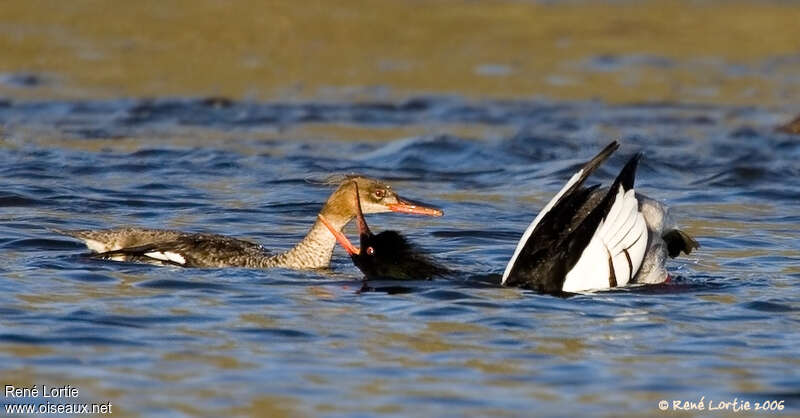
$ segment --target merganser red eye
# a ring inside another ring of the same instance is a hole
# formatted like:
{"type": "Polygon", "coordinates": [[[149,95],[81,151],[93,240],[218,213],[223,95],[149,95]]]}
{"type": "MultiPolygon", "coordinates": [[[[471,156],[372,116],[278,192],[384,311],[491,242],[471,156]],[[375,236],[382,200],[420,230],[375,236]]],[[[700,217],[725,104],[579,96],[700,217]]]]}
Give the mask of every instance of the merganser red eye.
{"type": "Polygon", "coordinates": [[[386,193],[385,190],[379,189],[374,192],[374,196],[378,199],[382,199],[384,198],[386,193]]]}
{"type": "MultiPolygon", "coordinates": [[[[360,249],[353,246],[343,234],[328,227],[342,246],[346,249],[351,259],[367,279],[376,278],[405,280],[406,279],[428,279],[434,276],[444,275],[449,270],[440,266],[414,248],[402,235],[395,231],[384,231],[377,234],[372,234],[362,211],[358,184],[354,184],[354,206],[356,210],[355,216],[359,235],[360,249]]],[[[372,187],[369,196],[373,198],[377,195],[387,196],[392,193],[387,187],[372,187]]],[[[403,208],[397,211],[404,211],[417,208],[416,204],[398,197],[396,205],[403,208]]],[[[441,210],[430,208],[427,213],[441,215],[441,210]]],[[[327,225],[325,218],[320,215],[320,220],[327,225]]]]}

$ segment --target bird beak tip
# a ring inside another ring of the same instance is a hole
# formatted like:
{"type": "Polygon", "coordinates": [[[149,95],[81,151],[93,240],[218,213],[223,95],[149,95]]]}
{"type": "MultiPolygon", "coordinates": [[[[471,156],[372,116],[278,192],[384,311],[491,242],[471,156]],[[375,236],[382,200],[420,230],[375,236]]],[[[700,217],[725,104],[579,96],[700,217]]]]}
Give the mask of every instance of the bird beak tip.
{"type": "Polygon", "coordinates": [[[393,212],[423,215],[427,216],[440,217],[444,215],[443,210],[420,203],[404,199],[398,199],[398,203],[390,204],[388,205],[388,209],[393,212]]]}

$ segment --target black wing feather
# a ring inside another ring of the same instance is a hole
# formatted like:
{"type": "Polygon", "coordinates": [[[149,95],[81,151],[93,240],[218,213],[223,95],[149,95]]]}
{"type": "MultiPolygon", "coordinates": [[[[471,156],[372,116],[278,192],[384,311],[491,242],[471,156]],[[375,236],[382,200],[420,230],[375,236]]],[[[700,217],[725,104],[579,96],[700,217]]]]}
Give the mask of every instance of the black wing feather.
{"type": "Polygon", "coordinates": [[[580,207],[584,205],[597,186],[586,188],[582,187],[588,177],[618,149],[619,145],[618,141],[613,141],[583,166],[581,176],[559,199],[549,212],[545,214],[536,226],[518,256],[506,282],[508,286],[523,285],[530,288],[531,278],[535,278],[536,285],[535,290],[552,294],[556,288],[560,291],[563,281],[563,277],[559,278],[559,266],[564,264],[552,259],[553,244],[564,240],[566,234],[572,232],[568,226],[574,224],[574,218],[580,207]]]}
{"type": "MultiPolygon", "coordinates": [[[[569,190],[540,222],[530,236],[518,258],[507,281],[511,285],[523,286],[543,293],[560,294],[567,274],[577,262],[603,219],[607,216],[614,202],[620,185],[625,190],[630,190],[634,185],[636,170],[641,154],[637,154],[629,160],[599,203],[586,214],[582,209],[598,186],[583,188],[575,188],[585,181],[585,175],[569,190]]],[[[605,158],[590,168],[592,172],[605,158]]],[[[597,160],[597,156],[588,165],[597,160]]]]}
{"type": "Polygon", "coordinates": [[[628,161],[619,174],[601,202],[591,211],[571,235],[570,239],[564,243],[567,257],[567,268],[565,273],[569,271],[577,262],[602,221],[608,214],[615,201],[620,186],[626,191],[631,190],[634,186],[636,171],[640,159],[643,154],[637,153],[628,161]]]}

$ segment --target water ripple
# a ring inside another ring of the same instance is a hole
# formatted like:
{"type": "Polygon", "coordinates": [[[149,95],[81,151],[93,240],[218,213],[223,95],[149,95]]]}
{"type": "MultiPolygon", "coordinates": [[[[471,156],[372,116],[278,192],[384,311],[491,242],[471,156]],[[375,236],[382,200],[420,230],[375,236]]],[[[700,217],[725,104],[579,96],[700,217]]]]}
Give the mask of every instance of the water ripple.
{"type": "MultiPolygon", "coordinates": [[[[4,130],[0,170],[0,371],[39,384],[55,384],[39,376],[63,376],[81,383],[81,393],[114,389],[126,411],[175,413],[168,402],[144,400],[191,397],[193,408],[219,412],[219,405],[284,402],[318,413],[395,411],[431,415],[461,415],[471,412],[560,415],[614,414],[655,410],[658,400],[703,395],[716,398],[796,399],[796,353],[800,282],[798,234],[800,143],[796,136],[773,132],[778,109],[662,103],[613,106],[600,102],[474,101],[445,97],[417,97],[406,101],[353,103],[236,101],[223,98],[77,101],[0,101],[0,122],[4,130]],[[591,180],[608,183],[633,152],[645,151],[636,188],[673,206],[675,219],[702,244],[699,251],[669,263],[672,282],[559,298],[498,286],[501,272],[518,239],[535,214],[583,162],[612,138],[621,139],[622,149],[591,180]],[[91,259],[82,244],[53,230],[135,225],[223,233],[255,240],[276,251],[288,248],[306,233],[331,188],[323,183],[330,175],[358,172],[388,180],[402,195],[444,207],[446,217],[434,219],[386,214],[369,218],[374,230],[397,229],[457,273],[447,278],[420,282],[365,281],[339,248],[329,271],[164,268],[91,259]]],[[[671,65],[648,57],[602,57],[585,64],[598,71],[621,65],[671,65]]]]}

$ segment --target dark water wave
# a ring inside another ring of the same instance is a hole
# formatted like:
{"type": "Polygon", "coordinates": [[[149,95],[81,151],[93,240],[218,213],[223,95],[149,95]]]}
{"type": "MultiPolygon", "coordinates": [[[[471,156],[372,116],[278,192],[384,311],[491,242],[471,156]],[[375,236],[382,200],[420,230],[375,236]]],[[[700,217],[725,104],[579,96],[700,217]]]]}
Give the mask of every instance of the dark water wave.
{"type": "Polygon", "coordinates": [[[27,376],[61,376],[86,382],[85,393],[111,391],[126,411],[220,409],[217,398],[244,405],[263,395],[286,399],[293,412],[313,415],[326,411],[439,415],[472,413],[617,414],[621,411],[656,414],[659,399],[784,399],[796,409],[799,305],[800,139],[773,131],[778,114],[758,108],[665,104],[611,106],[598,102],[469,102],[456,98],[424,97],[397,103],[250,103],[217,98],[62,102],[3,102],[0,113],[4,133],[0,161],[0,357],[3,376],[50,384],[27,376]],[[636,188],[671,205],[676,219],[703,245],[695,254],[670,262],[671,283],[559,298],[496,286],[519,235],[551,196],[582,163],[612,138],[621,139],[623,149],[596,173],[595,181],[609,181],[633,152],[644,151],[636,188]],[[304,235],[331,189],[324,182],[331,174],[358,172],[388,180],[403,195],[443,207],[447,216],[435,219],[383,214],[369,218],[374,230],[397,229],[457,273],[444,280],[410,282],[372,281],[364,283],[343,252],[337,250],[331,269],[314,272],[164,268],[91,259],[81,244],[53,230],[134,225],[229,234],[255,240],[276,251],[289,247],[304,235]],[[334,142],[310,138],[302,129],[361,129],[397,139],[386,141],[350,139],[340,132],[334,142]],[[407,136],[400,129],[421,126],[425,134],[407,136]],[[173,399],[168,406],[152,402],[161,395],[173,399]]]}

